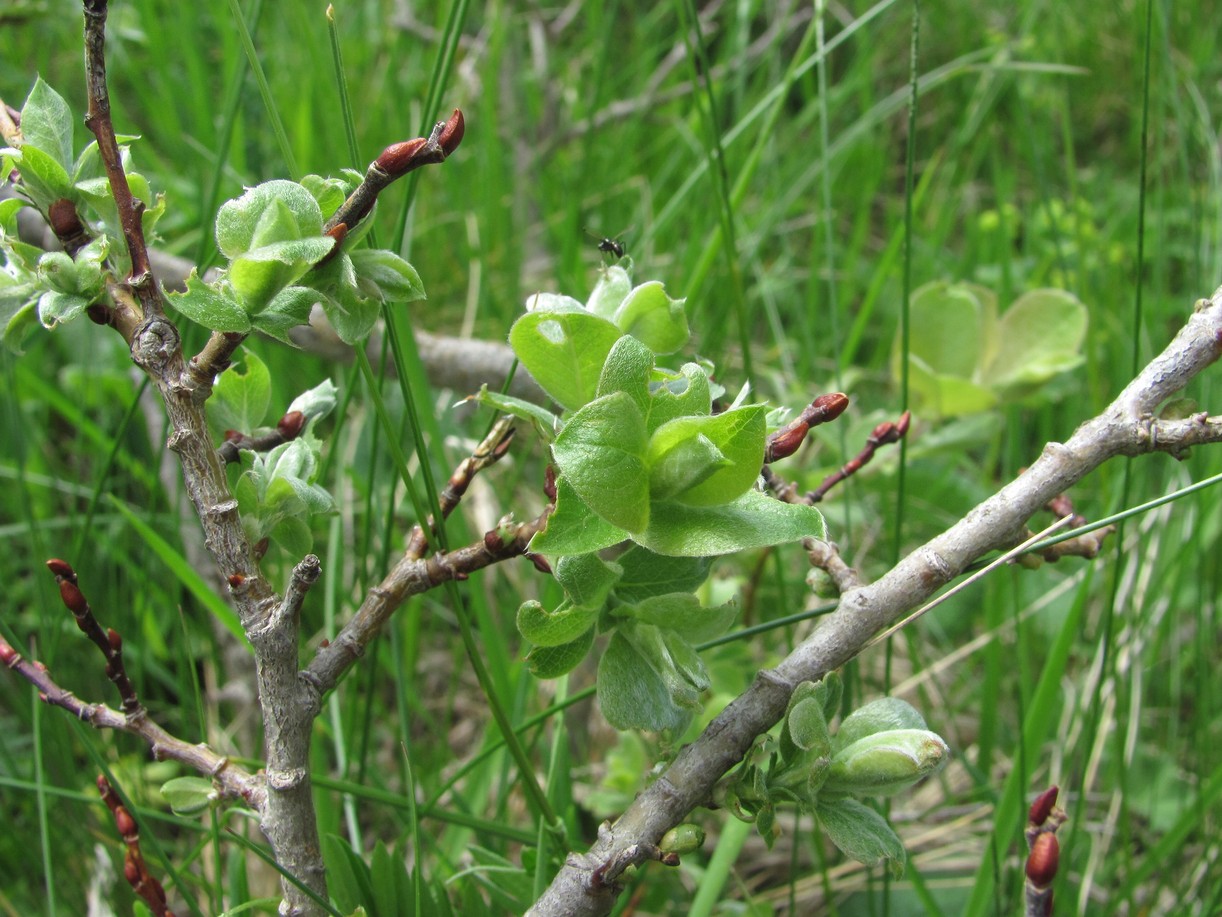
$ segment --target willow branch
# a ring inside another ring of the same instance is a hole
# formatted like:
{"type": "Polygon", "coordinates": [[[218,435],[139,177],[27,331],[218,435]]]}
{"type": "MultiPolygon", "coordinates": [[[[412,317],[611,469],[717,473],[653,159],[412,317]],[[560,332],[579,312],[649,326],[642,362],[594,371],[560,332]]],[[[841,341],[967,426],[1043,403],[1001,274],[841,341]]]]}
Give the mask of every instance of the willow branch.
{"type": "Polygon", "coordinates": [[[528,913],[534,917],[602,917],[616,903],[617,890],[593,881],[599,870],[634,844],[653,843],[708,797],[715,783],[743,758],[757,736],[779,722],[793,689],[803,681],[815,681],[857,656],[875,634],[895,622],[986,553],[1016,543],[1030,517],[1110,458],[1160,452],[1180,455],[1188,446],[1222,442],[1222,417],[1199,414],[1183,420],[1157,420],[1156,409],[1222,355],[1222,287],[1208,300],[1199,300],[1190,319],[1164,351],[1151,361],[1103,413],[1082,424],[1065,443],[1050,443],[1025,473],[971,511],[959,522],[903,559],[879,580],[844,593],[835,612],[822,619],[815,632],[774,669],[761,671],[747,690],[723,710],[585,854],[571,853],[560,873],[528,913]]]}

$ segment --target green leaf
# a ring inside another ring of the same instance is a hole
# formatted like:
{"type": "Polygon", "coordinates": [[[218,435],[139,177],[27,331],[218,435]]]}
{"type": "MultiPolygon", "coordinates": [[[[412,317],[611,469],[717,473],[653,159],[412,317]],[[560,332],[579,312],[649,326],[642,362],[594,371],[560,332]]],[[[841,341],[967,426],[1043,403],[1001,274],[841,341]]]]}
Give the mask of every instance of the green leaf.
{"type": "Polygon", "coordinates": [[[528,669],[534,677],[542,679],[556,678],[569,672],[584,659],[592,647],[595,635],[595,627],[589,627],[573,641],[557,646],[534,646],[527,655],[526,662],[528,669]]]}
{"type": "Polygon", "coordinates": [[[926,723],[920,713],[908,702],[896,697],[882,697],[868,703],[854,711],[842,721],[835,737],[834,748],[840,750],[870,735],[880,732],[899,729],[926,729],[926,723]]]}
{"type": "Polygon", "coordinates": [[[616,563],[624,570],[614,588],[615,595],[624,602],[630,604],[655,596],[679,592],[692,592],[707,579],[712,563],[711,557],[677,557],[658,554],[638,545],[634,546],[618,557],[616,563]]]}
{"type": "Polygon", "coordinates": [[[786,729],[794,746],[804,752],[813,752],[819,756],[829,755],[831,751],[831,741],[827,720],[824,714],[822,703],[812,692],[809,696],[800,698],[796,703],[792,703],[786,719],[786,729]]]}
{"type": "Polygon", "coordinates": [[[186,281],[186,290],[181,293],[168,293],[167,298],[171,306],[187,318],[212,331],[225,332],[248,332],[252,328],[249,316],[238,302],[222,291],[223,284],[210,285],[200,279],[194,268],[186,281]]]}
{"type": "Polygon", "coordinates": [[[284,180],[273,180],[248,189],[240,198],[226,202],[219,210],[216,222],[216,237],[218,248],[227,258],[234,259],[275,243],[323,237],[321,211],[315,198],[300,184],[284,180]]]}
{"type": "Polygon", "coordinates": [[[380,917],[397,917],[404,903],[399,897],[399,888],[404,882],[407,871],[405,861],[399,858],[392,857],[384,842],[379,840],[375,845],[371,858],[370,869],[370,877],[373,894],[374,913],[380,917]]]}
{"type": "Polygon", "coordinates": [[[990,389],[962,377],[936,374],[914,355],[909,361],[910,372],[909,376],[910,386],[915,395],[919,398],[924,410],[932,416],[953,417],[971,414],[989,410],[998,403],[997,394],[990,389]]]}
{"type": "Polygon", "coordinates": [[[649,383],[654,364],[654,354],[643,344],[628,334],[618,339],[610,351],[602,368],[596,392],[598,397],[617,392],[624,392],[632,398],[644,417],[650,409],[649,383]]]}
{"type": "Polygon", "coordinates": [[[586,309],[593,314],[612,321],[619,308],[631,291],[631,277],[621,265],[613,265],[603,269],[599,280],[596,284],[586,304],[586,309]]]}
{"type": "Polygon", "coordinates": [[[898,836],[882,816],[861,802],[843,797],[835,800],[821,800],[815,812],[820,823],[834,844],[846,855],[872,868],[886,861],[894,878],[902,875],[907,856],[898,836]]]}
{"type": "Polygon", "coordinates": [[[728,630],[739,612],[734,602],[706,608],[691,592],[676,592],[645,599],[636,604],[617,607],[614,612],[617,617],[626,617],[642,623],[673,631],[691,644],[703,643],[720,636],[728,630]]]}
{"type": "Polygon", "coordinates": [[[555,577],[572,603],[585,607],[600,609],[604,604],[610,591],[619,579],[623,569],[617,564],[606,562],[593,553],[562,557],[555,567],[555,577]]]}
{"type": "Polygon", "coordinates": [[[675,499],[691,506],[707,506],[728,503],[746,492],[758,478],[764,455],[767,410],[762,404],[728,411],[713,416],[677,418],[658,428],[649,440],[647,455],[651,492],[659,499],[675,499]]]}
{"type": "Polygon", "coordinates": [[[702,367],[695,363],[686,363],[678,373],[655,369],[650,387],[650,402],[647,415],[647,428],[651,434],[668,421],[691,415],[705,416],[711,413],[711,392],[708,375],[702,367]]]}
{"type": "MultiPolygon", "coordinates": [[[[911,296],[910,317],[909,355],[917,357],[936,374],[957,377],[967,380],[975,378],[978,364],[985,347],[985,307],[976,288],[970,285],[933,282],[922,286],[911,296]]],[[[896,345],[898,357],[900,340],[897,336],[896,345]]]]}
{"type": "Polygon", "coordinates": [[[484,383],[478,394],[470,396],[464,401],[474,401],[491,406],[499,411],[530,422],[540,437],[546,442],[551,442],[560,426],[560,420],[558,416],[545,408],[519,398],[492,391],[484,383]]]}
{"type": "Polygon", "coordinates": [[[340,287],[335,290],[328,292],[321,301],[324,312],[340,339],[349,344],[356,345],[367,336],[375,324],[380,313],[379,303],[374,298],[362,298],[354,288],[340,287]]]}
{"type": "Polygon", "coordinates": [[[576,410],[595,398],[603,365],[612,347],[622,335],[613,323],[586,312],[577,304],[578,312],[539,311],[528,313],[517,320],[510,331],[509,342],[522,364],[555,401],[568,410],[576,410]]]}
{"type": "Polygon", "coordinates": [[[262,311],[252,317],[252,328],[291,346],[296,347],[288,333],[292,328],[308,324],[313,305],[324,298],[317,291],[307,287],[297,286],[289,286],[280,290],[262,311]]]}
{"type": "Polygon", "coordinates": [[[522,636],[537,647],[554,647],[572,643],[592,628],[598,616],[599,607],[590,607],[564,602],[554,611],[550,611],[537,601],[528,600],[519,607],[516,618],[516,625],[522,636]]]}
{"type": "Polygon", "coordinates": [[[20,152],[19,168],[22,178],[23,189],[40,209],[46,211],[56,200],[69,197],[72,193],[72,185],[66,170],[53,156],[34,146],[24,146],[20,152]]]}
{"type": "Polygon", "coordinates": [[[871,734],[852,743],[834,754],[823,788],[825,792],[845,793],[857,796],[889,796],[906,789],[921,779],[941,769],[949,758],[949,748],[937,734],[925,729],[894,729],[871,734]]]}
{"type": "Polygon", "coordinates": [[[176,814],[183,816],[195,814],[207,808],[219,797],[210,779],[188,776],[171,779],[162,785],[160,791],[176,814]]]}
{"type": "Polygon", "coordinates": [[[39,298],[38,305],[38,319],[45,328],[52,329],[58,325],[69,322],[78,317],[93,302],[92,298],[76,294],[48,291],[39,298]]]}
{"type": "Polygon", "coordinates": [[[423,285],[417,272],[410,264],[393,252],[387,250],[359,249],[350,253],[356,274],[359,279],[376,285],[380,299],[404,303],[424,299],[425,293],[423,285]]]}
{"type": "Polygon", "coordinates": [[[319,384],[297,396],[289,405],[287,412],[299,411],[305,416],[308,422],[325,417],[335,409],[338,399],[338,394],[335,384],[329,379],[325,379],[319,384]]]}
{"type": "Polygon", "coordinates": [[[249,314],[257,314],[266,308],[280,291],[305,275],[315,263],[329,253],[336,241],[326,236],[277,242],[254,248],[233,260],[225,277],[249,314]]]}
{"type": "Polygon", "coordinates": [[[267,416],[271,395],[270,374],[265,364],[253,351],[245,350],[243,358],[244,372],[239,372],[237,366],[232,366],[220,375],[215,384],[212,397],[207,403],[208,412],[220,430],[230,429],[249,434],[264,424],[267,416]]]}
{"type": "Polygon", "coordinates": [[[1003,344],[985,371],[985,381],[992,387],[1012,396],[1020,395],[1084,361],[1079,352],[1087,330],[1088,315],[1086,307],[1071,293],[1057,289],[1038,289],[1024,294],[1002,315],[999,332],[1003,344]]]}
{"type": "Polygon", "coordinates": [[[293,515],[287,515],[278,519],[267,534],[270,540],[277,544],[289,555],[293,557],[302,557],[313,549],[313,533],[308,523],[301,516],[293,515]]]}
{"type": "Polygon", "coordinates": [[[552,445],[552,451],[557,467],[588,508],[613,525],[631,531],[643,530],[649,522],[649,485],[645,461],[646,435],[643,417],[635,402],[627,393],[617,392],[597,399],[584,406],[571,417],[552,445]]]}
{"type": "Polygon", "coordinates": [[[686,299],[673,300],[665,293],[662,282],[652,281],[638,286],[629,293],[617,310],[613,319],[622,331],[640,340],[644,345],[657,354],[668,354],[677,351],[687,343],[690,334],[684,307],[686,299]]]}
{"type": "Polygon", "coordinates": [[[634,536],[634,540],[656,553],[683,556],[717,555],[800,540],[805,537],[825,538],[825,528],[822,516],[814,507],[784,503],[750,489],[735,501],[721,506],[697,507],[675,502],[655,502],[652,507],[649,526],[645,532],[634,536]]]}
{"type": "Polygon", "coordinates": [[[602,713],[611,725],[620,730],[643,729],[654,731],[668,730],[676,734],[681,732],[691,720],[694,705],[681,707],[675,703],[669,686],[659,673],[626,638],[621,630],[617,630],[600,660],[597,679],[597,695],[602,713]]]}
{"type": "Polygon", "coordinates": [[[584,503],[564,476],[557,478],[557,498],[554,511],[548,517],[544,529],[532,537],[529,547],[532,552],[550,555],[584,554],[604,549],[625,540],[629,534],[593,513],[584,503]]]}
{"type": "Polygon", "coordinates": [[[62,97],[38,76],[23,107],[21,115],[21,129],[25,146],[33,146],[46,154],[63,168],[66,176],[73,163],[73,137],[74,121],[70,108],[62,97]]]}
{"type": "Polygon", "coordinates": [[[358,908],[373,901],[373,892],[369,868],[361,857],[344,838],[327,833],[322,839],[322,850],[326,871],[328,890],[340,911],[345,914],[351,914],[358,908]]]}

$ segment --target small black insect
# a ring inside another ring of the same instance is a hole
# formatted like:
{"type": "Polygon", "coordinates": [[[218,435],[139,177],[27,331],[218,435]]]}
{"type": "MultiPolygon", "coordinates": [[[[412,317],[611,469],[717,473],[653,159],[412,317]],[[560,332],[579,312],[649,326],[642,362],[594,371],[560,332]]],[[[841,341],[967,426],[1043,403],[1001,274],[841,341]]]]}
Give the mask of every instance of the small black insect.
{"type": "Polygon", "coordinates": [[[596,240],[596,244],[599,251],[612,256],[617,260],[625,257],[626,253],[626,249],[623,243],[619,238],[603,237],[591,232],[587,228],[586,232],[591,238],[596,240]]]}

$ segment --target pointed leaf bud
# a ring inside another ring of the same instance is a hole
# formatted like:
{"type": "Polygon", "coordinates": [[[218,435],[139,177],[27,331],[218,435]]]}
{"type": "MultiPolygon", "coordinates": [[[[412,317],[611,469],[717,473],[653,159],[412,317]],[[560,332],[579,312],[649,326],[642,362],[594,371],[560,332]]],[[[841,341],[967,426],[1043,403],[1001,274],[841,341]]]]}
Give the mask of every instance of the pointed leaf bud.
{"type": "Polygon", "coordinates": [[[306,419],[304,413],[300,411],[290,411],[283,416],[277,424],[277,432],[287,441],[295,439],[299,436],[304,426],[306,419]]]}
{"type": "Polygon", "coordinates": [[[1059,793],[1059,789],[1055,784],[1035,798],[1029,810],[1029,820],[1030,824],[1037,827],[1042,825],[1046,822],[1054,807],[1059,793]]]}
{"type": "Polygon", "coordinates": [[[1054,881],[1059,866],[1059,843],[1054,833],[1046,832],[1038,835],[1033,843],[1026,865],[1026,876],[1037,889],[1048,888],[1054,881]]]}
{"type": "Polygon", "coordinates": [[[461,110],[456,108],[442,130],[438,141],[447,156],[452,155],[462,141],[465,131],[465,121],[461,110]]]}
{"type": "Polygon", "coordinates": [[[853,743],[834,756],[823,790],[859,796],[888,796],[901,791],[940,769],[949,757],[949,747],[936,733],[920,729],[900,729],[874,733],[853,743]]]}
{"type": "Polygon", "coordinates": [[[392,177],[399,177],[420,164],[413,162],[427,144],[427,140],[422,137],[393,144],[384,149],[373,164],[392,177]]]}

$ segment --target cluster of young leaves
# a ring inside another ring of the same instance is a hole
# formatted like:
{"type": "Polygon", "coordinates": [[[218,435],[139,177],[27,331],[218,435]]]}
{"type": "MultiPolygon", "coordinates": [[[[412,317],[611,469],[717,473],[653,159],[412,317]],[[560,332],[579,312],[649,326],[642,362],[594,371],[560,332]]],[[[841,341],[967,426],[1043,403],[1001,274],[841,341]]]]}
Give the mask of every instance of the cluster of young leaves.
{"type": "MultiPolygon", "coordinates": [[[[304,427],[297,437],[262,453],[244,449],[240,453],[240,466],[231,485],[238,503],[247,537],[255,544],[265,538],[277,544],[297,558],[310,551],[313,543],[309,517],[334,511],[334,502],[329,492],[316,483],[322,445],[314,430],[316,422],[330,413],[337,404],[336,388],[329,379],[295,398],[287,411],[304,414],[304,427]]],[[[272,390],[269,369],[253,352],[245,352],[245,373],[233,367],[220,376],[208,403],[209,419],[221,430],[230,429],[256,435],[266,431],[272,390]]]]}
{"type": "Polygon", "coordinates": [[[615,727],[680,730],[689,722],[709,681],[695,646],[726,631],[734,617],[733,607],[703,608],[691,593],[707,578],[711,556],[825,534],[818,510],[774,501],[756,489],[768,430],[768,408],[738,402],[714,415],[712,398],[720,392],[705,365],[689,361],[676,370],[657,365],[658,358],[681,349],[690,337],[682,300],[671,299],[658,281],[632,286],[629,260],[605,269],[586,305],[566,296],[540,293],[510,331],[509,340],[520,361],[563,410],[562,414],[483,389],[479,399],[532,422],[550,444],[556,476],[556,503],[546,526],[531,542],[531,551],[559,557],[555,571],[566,598],[556,610],[529,601],[519,610],[518,627],[533,647],[527,660],[538,677],[555,677],[572,669],[589,651],[597,633],[612,633],[599,667],[598,694],[604,714],[615,727]],[[613,563],[602,561],[597,552],[627,541],[633,546],[613,563]]]}
{"type": "Polygon", "coordinates": [[[384,301],[408,302],[424,298],[423,286],[415,269],[392,251],[353,248],[373,224],[366,218],[341,244],[324,232],[324,220],[335,212],[360,179],[359,173],[346,171],[341,179],[309,175],[300,183],[276,179],[256,186],[221,206],[215,224],[216,247],[229,263],[214,280],[205,282],[193,270],[185,292],[169,294],[170,303],[182,314],[213,331],[247,333],[256,330],[289,344],[288,329],[308,322],[312,306],[319,302],[340,339],[352,345],[368,335],[384,301]]]}
{"type": "MultiPolygon", "coordinates": [[[[1087,329],[1087,309],[1072,293],[1057,289],[1038,289],[1023,294],[999,317],[997,296],[992,290],[974,283],[931,282],[912,293],[908,365],[910,385],[926,412],[951,417],[987,411],[1002,402],[1030,396],[1058,375],[1076,367],[1083,361],[1080,351],[1087,329]]],[[[893,374],[900,375],[901,343],[897,336],[892,362],[893,374]]]]}
{"type": "MultiPolygon", "coordinates": [[[[17,353],[37,321],[48,328],[73,320],[104,295],[107,274],[126,275],[130,269],[117,211],[96,142],[92,142],[74,158],[74,118],[65,100],[40,78],[35,83],[21,110],[22,145],[0,149],[0,176],[8,176],[15,168],[21,175],[20,193],[44,215],[57,209],[76,213],[92,240],[73,256],[60,252],[46,252],[18,241],[15,214],[27,201],[16,198],[0,202],[0,318],[5,346],[17,353]]],[[[154,196],[145,177],[129,169],[129,148],[124,144],[120,149],[131,192],[146,204],[141,221],[148,237],[166,207],[163,195],[154,196]]]]}
{"type": "Polygon", "coordinates": [[[786,803],[815,814],[818,824],[843,853],[871,867],[886,861],[895,876],[902,874],[906,857],[901,841],[883,817],[858,798],[893,796],[943,767],[950,753],[944,740],[926,727],[924,719],[911,705],[897,698],[881,698],[863,706],[842,720],[836,734],[830,733],[829,722],[840,705],[843,684],[833,672],[817,683],[801,683],[791,697],[779,740],[766,735],[720,792],[723,801],[740,820],[753,821],[770,847],[777,837],[776,809],[786,803]]]}

